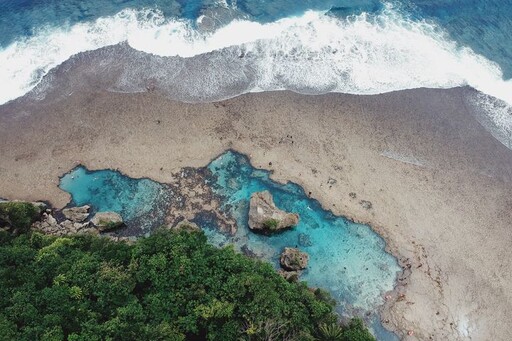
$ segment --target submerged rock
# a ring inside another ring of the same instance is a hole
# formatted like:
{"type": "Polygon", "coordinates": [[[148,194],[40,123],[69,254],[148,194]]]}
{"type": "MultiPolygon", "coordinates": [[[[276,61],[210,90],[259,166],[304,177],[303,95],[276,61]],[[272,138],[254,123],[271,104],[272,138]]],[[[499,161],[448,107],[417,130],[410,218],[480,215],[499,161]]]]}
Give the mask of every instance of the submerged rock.
{"type": "Polygon", "coordinates": [[[62,210],[62,214],[69,220],[73,222],[82,222],[88,218],[90,206],[86,205],[84,206],[67,208],[62,210]]]}
{"type": "Polygon", "coordinates": [[[269,191],[264,191],[262,192],[257,192],[253,193],[250,199],[249,220],[248,224],[251,230],[257,230],[263,232],[276,232],[297,225],[299,221],[299,216],[295,213],[288,213],[277,208],[269,191]]]}
{"type": "Polygon", "coordinates": [[[114,212],[97,212],[91,220],[92,224],[97,227],[100,232],[112,230],[121,227],[124,223],[123,219],[118,213],[114,212]]]}
{"type": "Polygon", "coordinates": [[[196,224],[187,220],[188,219],[184,219],[173,227],[172,226],[171,230],[177,232],[185,231],[190,233],[193,232],[197,232],[201,231],[200,227],[196,224]]]}
{"type": "Polygon", "coordinates": [[[246,256],[251,258],[255,258],[257,257],[256,253],[255,253],[251,250],[247,244],[244,244],[241,248],[241,252],[246,256]]]}
{"type": "Polygon", "coordinates": [[[299,250],[300,249],[286,247],[282,253],[280,259],[280,263],[282,268],[289,271],[295,271],[302,270],[306,268],[309,260],[308,254],[299,250]]]}
{"type": "Polygon", "coordinates": [[[302,233],[300,233],[298,237],[298,244],[303,247],[309,247],[313,245],[313,244],[309,235],[302,233]]]}

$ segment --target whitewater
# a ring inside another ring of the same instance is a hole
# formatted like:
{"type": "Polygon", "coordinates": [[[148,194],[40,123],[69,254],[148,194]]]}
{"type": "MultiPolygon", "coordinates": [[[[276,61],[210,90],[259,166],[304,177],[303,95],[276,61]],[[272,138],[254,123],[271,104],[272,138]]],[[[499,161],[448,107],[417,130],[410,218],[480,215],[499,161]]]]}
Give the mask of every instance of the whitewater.
{"type": "MultiPolygon", "coordinates": [[[[413,88],[448,88],[460,86],[469,86],[483,93],[478,99],[492,115],[498,126],[509,127],[512,99],[512,80],[504,80],[503,73],[498,64],[451,39],[448,33],[434,21],[412,19],[390,3],[377,13],[363,13],[340,18],[323,11],[308,11],[299,16],[283,18],[273,22],[263,23],[239,18],[212,30],[203,25],[204,15],[193,21],[181,18],[168,18],[156,8],[138,10],[125,9],[112,16],[101,17],[94,21],[38,28],[32,36],[18,39],[0,50],[0,82],[5,85],[0,93],[0,105],[22,96],[38,85],[49,71],[76,54],[126,42],[131,48],[155,56],[189,58],[216,52],[234,54],[249,61],[253,75],[249,85],[239,93],[276,90],[290,90],[311,94],[333,92],[368,95],[413,88]]],[[[236,76],[219,78],[218,82],[229,82],[236,76]]]]}

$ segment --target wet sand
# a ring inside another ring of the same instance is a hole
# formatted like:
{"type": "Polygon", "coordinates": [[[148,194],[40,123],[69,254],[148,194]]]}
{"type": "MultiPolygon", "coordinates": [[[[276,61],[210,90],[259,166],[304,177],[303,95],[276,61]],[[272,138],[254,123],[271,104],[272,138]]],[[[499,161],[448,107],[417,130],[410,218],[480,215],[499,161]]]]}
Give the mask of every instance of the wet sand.
{"type": "Polygon", "coordinates": [[[274,170],[274,180],[298,182],[325,206],[334,212],[371,225],[387,240],[389,249],[410,270],[383,311],[384,324],[408,340],[511,340],[512,334],[509,324],[512,311],[512,235],[510,214],[512,210],[512,152],[495,140],[465,108],[462,98],[464,89],[438,90],[421,89],[374,96],[326,95],[308,96],[285,92],[250,94],[217,103],[187,104],[167,99],[157,93],[123,94],[90,89],[85,86],[41,101],[23,100],[0,107],[0,198],[32,200],[45,199],[60,207],[69,201],[68,195],[57,188],[59,177],[79,163],[90,169],[117,168],[131,177],[149,177],[162,182],[168,181],[172,173],[185,166],[202,166],[229,147],[250,156],[254,166],[274,170]]]}

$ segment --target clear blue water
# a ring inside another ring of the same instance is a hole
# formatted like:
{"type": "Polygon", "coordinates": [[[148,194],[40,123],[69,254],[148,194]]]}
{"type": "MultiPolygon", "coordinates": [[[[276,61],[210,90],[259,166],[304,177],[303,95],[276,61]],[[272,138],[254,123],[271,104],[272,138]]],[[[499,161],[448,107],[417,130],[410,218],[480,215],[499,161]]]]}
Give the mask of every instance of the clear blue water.
{"type": "Polygon", "coordinates": [[[148,179],[132,179],[116,171],[110,170],[89,171],[81,165],[65,175],[61,178],[59,187],[70,194],[72,198],[70,206],[90,205],[93,212],[103,212],[112,211],[120,214],[128,227],[126,232],[142,234],[148,233],[150,229],[163,224],[165,215],[165,209],[169,200],[168,187],[148,179]]]}
{"type": "Polygon", "coordinates": [[[240,250],[245,249],[278,266],[279,256],[284,247],[297,247],[310,255],[309,265],[302,275],[301,280],[307,281],[308,285],[327,289],[338,302],[337,311],[348,316],[371,314],[367,317],[380,340],[394,340],[395,336],[383,329],[375,312],[378,306],[383,303],[383,293],[393,288],[397,273],[401,270],[395,258],[384,251],[385,245],[384,241],[366,225],[357,224],[324,209],[317,200],[308,197],[302,188],[295,183],[280,184],[270,179],[270,172],[253,168],[246,156],[230,151],[213,160],[208,167],[213,174],[215,179],[213,186],[215,192],[225,198],[223,202],[224,208],[237,219],[238,230],[235,236],[222,235],[214,228],[205,230],[211,242],[218,245],[233,244],[240,250]],[[250,197],[252,193],[264,190],[271,191],[277,207],[290,212],[297,212],[300,217],[300,223],[295,228],[276,235],[268,236],[252,233],[247,226],[250,197]]]}
{"type": "MultiPolygon", "coordinates": [[[[211,243],[218,246],[232,244],[239,250],[244,250],[272,263],[278,268],[278,258],[283,247],[297,247],[311,255],[309,265],[300,278],[313,287],[321,287],[329,291],[338,303],[337,311],[344,316],[362,316],[368,321],[379,340],[396,340],[396,336],[382,328],[377,311],[378,307],[383,304],[383,293],[393,289],[397,274],[401,270],[395,258],[385,252],[385,242],[366,225],[354,223],[323,208],[318,201],[308,197],[302,188],[294,183],[280,184],[271,180],[268,171],[254,169],[245,156],[229,150],[208,164],[211,175],[208,180],[215,194],[221,197],[222,209],[236,219],[238,228],[236,235],[225,235],[216,228],[216,222],[199,217],[194,221],[202,226],[211,243]],[[297,212],[300,216],[300,224],[293,229],[271,236],[255,235],[247,227],[250,194],[267,189],[271,192],[278,207],[289,212],[297,212]]],[[[61,178],[60,188],[70,193],[72,197],[72,205],[90,204],[95,211],[112,211],[120,213],[129,226],[120,234],[129,235],[143,235],[162,224],[170,197],[167,186],[147,179],[132,179],[112,170],[89,171],[82,167],[78,167],[61,178]]]]}

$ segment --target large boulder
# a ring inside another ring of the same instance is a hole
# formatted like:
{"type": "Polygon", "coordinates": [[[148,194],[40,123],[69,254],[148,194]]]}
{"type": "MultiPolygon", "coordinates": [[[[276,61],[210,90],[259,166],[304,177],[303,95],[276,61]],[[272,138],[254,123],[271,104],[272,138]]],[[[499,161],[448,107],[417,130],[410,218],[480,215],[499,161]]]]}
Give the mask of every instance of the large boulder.
{"type": "Polygon", "coordinates": [[[114,212],[97,212],[91,220],[92,224],[97,227],[100,232],[112,230],[121,227],[124,223],[123,219],[118,213],[114,212]]]}
{"type": "Polygon", "coordinates": [[[302,270],[306,268],[309,260],[308,254],[299,250],[300,249],[286,247],[282,253],[280,258],[280,262],[281,266],[284,270],[291,271],[295,271],[302,270]]]}
{"type": "Polygon", "coordinates": [[[86,205],[84,206],[67,208],[62,210],[62,214],[69,220],[73,222],[82,222],[88,218],[90,206],[86,205]]]}
{"type": "Polygon", "coordinates": [[[299,216],[295,213],[288,213],[277,208],[269,191],[264,191],[262,192],[257,192],[253,193],[250,199],[249,220],[249,228],[252,230],[268,233],[277,232],[290,227],[297,225],[299,221],[299,216]]]}

